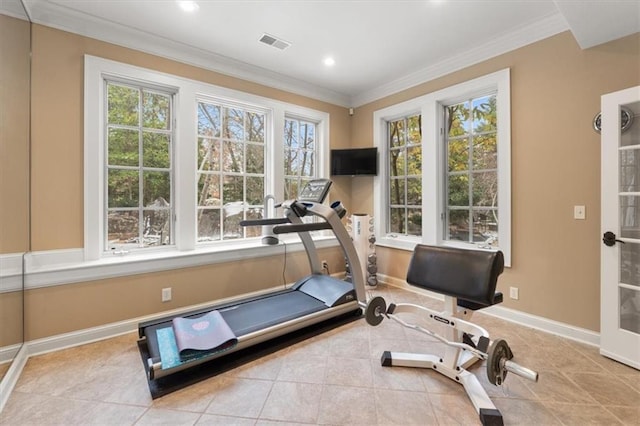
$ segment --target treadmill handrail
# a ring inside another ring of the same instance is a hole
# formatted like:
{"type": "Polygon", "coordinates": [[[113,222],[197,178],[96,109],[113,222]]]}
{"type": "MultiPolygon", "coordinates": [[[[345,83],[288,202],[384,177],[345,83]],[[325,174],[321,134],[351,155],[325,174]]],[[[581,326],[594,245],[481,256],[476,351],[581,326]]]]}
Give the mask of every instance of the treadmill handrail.
{"type": "Polygon", "coordinates": [[[332,225],[327,222],[322,222],[318,223],[289,224],[274,226],[273,229],[273,233],[277,234],[307,232],[322,230],[327,230],[332,229],[332,225]]]}
{"type": "Polygon", "coordinates": [[[276,218],[256,219],[249,219],[240,221],[240,226],[246,227],[247,226],[275,225],[287,224],[291,223],[289,219],[285,217],[280,218],[276,218]]]}
{"type": "MultiPolygon", "coordinates": [[[[329,226],[327,229],[331,229],[343,251],[351,268],[352,280],[358,301],[363,307],[366,303],[366,292],[364,274],[355,248],[352,239],[341,220],[341,215],[335,209],[320,203],[307,203],[307,213],[314,216],[318,216],[324,219],[329,226]]],[[[307,232],[300,232],[300,235],[307,252],[312,268],[312,272],[321,271],[317,264],[319,262],[313,241],[307,232]]],[[[291,223],[302,224],[301,218],[296,217],[291,217],[291,223]]]]}

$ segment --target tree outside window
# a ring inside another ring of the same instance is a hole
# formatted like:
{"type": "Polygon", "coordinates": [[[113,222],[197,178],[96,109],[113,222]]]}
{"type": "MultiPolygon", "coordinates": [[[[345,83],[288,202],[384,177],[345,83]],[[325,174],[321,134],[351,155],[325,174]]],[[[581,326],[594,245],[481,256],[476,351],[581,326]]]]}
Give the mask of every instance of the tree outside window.
{"type": "Polygon", "coordinates": [[[246,219],[258,219],[263,217],[263,205],[265,173],[265,113],[219,103],[199,101],[198,106],[198,130],[197,235],[197,242],[217,241],[260,236],[260,227],[241,227],[240,222],[246,219]]]}
{"type": "Polygon", "coordinates": [[[412,115],[396,120],[387,122],[388,138],[389,177],[388,193],[389,207],[387,224],[389,233],[405,235],[422,235],[422,152],[421,115],[412,115]]]}
{"type": "Polygon", "coordinates": [[[304,187],[306,183],[317,176],[316,156],[317,144],[317,126],[315,123],[293,118],[285,118],[284,135],[284,175],[285,185],[284,196],[287,200],[296,198],[300,189],[304,187]]]}
{"type": "Polygon", "coordinates": [[[447,158],[446,203],[445,215],[446,222],[444,239],[485,244],[498,247],[498,176],[496,95],[490,95],[476,98],[444,107],[446,128],[445,139],[447,158]]]}
{"type": "Polygon", "coordinates": [[[142,86],[117,83],[108,81],[106,85],[107,97],[106,124],[107,192],[106,243],[107,249],[121,247],[145,247],[173,244],[171,195],[172,191],[172,142],[173,138],[172,121],[172,94],[154,90],[142,86]]]}

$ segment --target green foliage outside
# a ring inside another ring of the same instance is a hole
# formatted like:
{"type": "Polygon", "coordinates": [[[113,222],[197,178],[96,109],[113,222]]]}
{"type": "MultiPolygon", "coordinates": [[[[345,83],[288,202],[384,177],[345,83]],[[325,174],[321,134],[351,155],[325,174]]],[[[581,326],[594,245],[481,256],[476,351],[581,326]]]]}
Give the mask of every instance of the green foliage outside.
{"type": "Polygon", "coordinates": [[[172,143],[171,114],[171,94],[154,92],[142,88],[109,82],[107,86],[107,124],[106,128],[107,150],[107,202],[108,212],[107,225],[109,246],[120,244],[132,244],[140,246],[168,244],[172,244],[171,227],[169,219],[171,215],[171,147],[172,143]]]}
{"type": "Polygon", "coordinates": [[[389,139],[389,173],[390,177],[389,196],[389,232],[407,235],[421,235],[422,231],[422,150],[421,115],[414,115],[388,123],[389,139]]]}
{"type": "Polygon", "coordinates": [[[498,225],[497,208],[497,130],[496,97],[492,95],[474,99],[446,107],[446,134],[448,175],[447,182],[447,234],[444,238],[471,242],[482,242],[497,246],[497,229],[498,225]]]}
{"type": "MultiPolygon", "coordinates": [[[[497,119],[495,94],[470,100],[445,107],[446,128],[445,135],[447,173],[446,186],[447,215],[446,239],[481,242],[497,245],[497,119]]],[[[421,236],[422,204],[422,152],[421,115],[412,115],[388,123],[389,168],[389,233],[421,236]]]]}

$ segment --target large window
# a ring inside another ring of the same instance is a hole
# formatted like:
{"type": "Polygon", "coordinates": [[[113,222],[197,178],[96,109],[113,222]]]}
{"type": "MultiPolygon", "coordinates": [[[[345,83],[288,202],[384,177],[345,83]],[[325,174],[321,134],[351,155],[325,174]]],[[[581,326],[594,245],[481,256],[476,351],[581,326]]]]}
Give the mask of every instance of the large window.
{"type": "Polygon", "coordinates": [[[305,120],[295,118],[287,117],[284,124],[284,199],[294,199],[297,195],[300,189],[310,180],[318,176],[316,161],[316,148],[317,144],[316,139],[316,124],[305,120]]]}
{"type": "Polygon", "coordinates": [[[509,69],[507,69],[374,112],[374,143],[381,153],[381,171],[374,181],[374,215],[379,244],[412,250],[416,243],[470,247],[498,248],[504,252],[506,265],[510,265],[511,248],[510,117],[509,69]]]}
{"type": "Polygon", "coordinates": [[[128,247],[143,247],[173,244],[173,230],[172,190],[172,93],[153,89],[140,85],[119,83],[106,80],[107,104],[105,112],[106,168],[106,228],[105,249],[124,249],[128,247]]]}
{"type": "Polygon", "coordinates": [[[153,258],[171,256],[171,251],[184,253],[197,248],[199,253],[211,251],[230,253],[259,246],[261,227],[240,227],[241,220],[265,217],[264,198],[268,193],[278,200],[295,197],[299,187],[311,178],[328,176],[328,156],[329,114],[279,101],[87,55],[85,59],[85,215],[85,260],[97,260],[104,256],[136,254],[153,258]]]}
{"type": "Polygon", "coordinates": [[[496,95],[492,94],[443,107],[445,128],[444,137],[447,159],[446,163],[447,173],[445,197],[445,213],[444,240],[478,243],[489,246],[498,246],[498,200],[497,126],[496,95]]]}
{"type": "Polygon", "coordinates": [[[411,235],[421,235],[422,225],[422,145],[421,115],[417,114],[390,121],[387,125],[389,164],[388,175],[388,208],[387,232],[394,234],[411,235]]]}
{"type": "Polygon", "coordinates": [[[198,178],[197,182],[198,210],[197,217],[198,227],[198,242],[232,239],[259,235],[260,229],[256,227],[240,227],[240,220],[261,218],[265,185],[265,113],[257,111],[250,111],[245,108],[207,101],[199,101],[198,106],[198,178]]]}

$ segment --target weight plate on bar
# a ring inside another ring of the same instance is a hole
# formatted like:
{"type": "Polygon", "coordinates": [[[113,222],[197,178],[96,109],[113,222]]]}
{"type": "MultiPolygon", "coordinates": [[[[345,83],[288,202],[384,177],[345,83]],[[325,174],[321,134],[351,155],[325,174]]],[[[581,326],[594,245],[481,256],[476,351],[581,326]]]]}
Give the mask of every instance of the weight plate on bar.
{"type": "Polygon", "coordinates": [[[379,296],[375,296],[368,304],[365,312],[365,316],[367,323],[373,326],[376,326],[381,323],[384,318],[383,316],[386,312],[386,303],[384,299],[379,296]]]}
{"type": "Polygon", "coordinates": [[[501,385],[506,377],[508,371],[503,367],[504,365],[503,360],[509,360],[513,358],[513,354],[505,339],[496,339],[491,345],[488,352],[487,365],[487,374],[489,382],[495,385],[501,385]]]}

